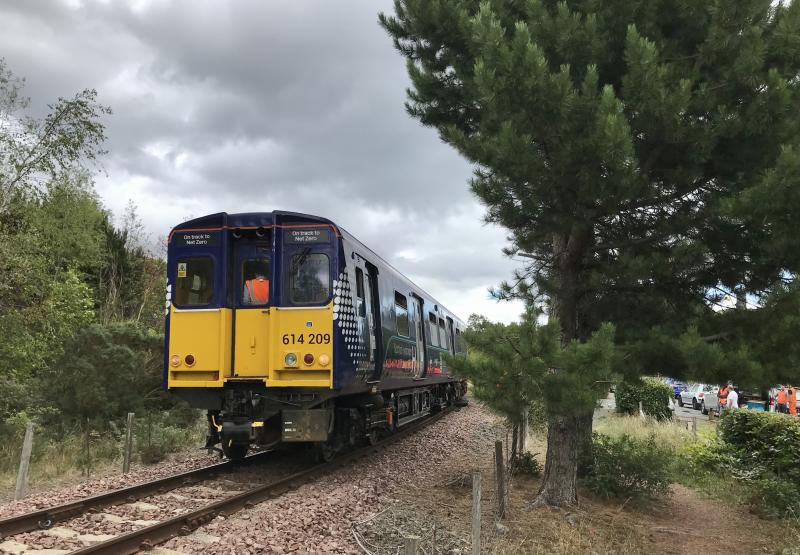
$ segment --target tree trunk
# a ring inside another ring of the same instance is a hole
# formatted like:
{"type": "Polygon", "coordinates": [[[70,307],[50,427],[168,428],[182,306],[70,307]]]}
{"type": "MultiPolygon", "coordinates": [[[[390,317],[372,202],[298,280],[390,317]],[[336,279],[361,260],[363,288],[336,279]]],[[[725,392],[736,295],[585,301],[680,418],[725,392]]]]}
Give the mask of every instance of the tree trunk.
{"type": "Polygon", "coordinates": [[[577,474],[581,477],[586,476],[591,467],[592,461],[592,441],[593,411],[579,415],[577,418],[578,448],[578,463],[577,474]]]}
{"type": "MultiPolygon", "coordinates": [[[[541,487],[534,502],[534,506],[569,506],[577,503],[577,479],[579,463],[579,454],[582,444],[585,453],[587,437],[590,449],[592,414],[570,414],[570,407],[554,407],[559,414],[548,416],[548,440],[544,474],[541,487]]],[[[553,239],[553,250],[556,266],[557,289],[551,301],[551,313],[560,319],[562,346],[567,347],[574,339],[579,339],[578,304],[581,293],[580,278],[584,253],[592,238],[592,229],[575,225],[569,233],[556,235],[553,239]]]]}
{"type": "Polygon", "coordinates": [[[543,480],[537,496],[534,502],[534,506],[569,506],[577,503],[577,468],[579,433],[577,424],[579,419],[573,416],[554,415],[548,418],[548,443],[543,480]]]}
{"type": "Polygon", "coordinates": [[[516,422],[512,426],[511,459],[512,462],[516,460],[517,456],[517,450],[518,436],[519,426],[516,422]]]}

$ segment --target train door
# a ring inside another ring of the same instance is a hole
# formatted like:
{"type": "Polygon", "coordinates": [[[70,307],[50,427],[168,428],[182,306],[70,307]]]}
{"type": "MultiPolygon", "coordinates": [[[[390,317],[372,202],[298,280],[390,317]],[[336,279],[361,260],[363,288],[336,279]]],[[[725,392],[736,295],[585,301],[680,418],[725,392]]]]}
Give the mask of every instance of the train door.
{"type": "Polygon", "coordinates": [[[410,300],[409,312],[413,314],[414,328],[415,326],[416,346],[415,352],[416,360],[416,370],[415,375],[418,377],[423,375],[427,366],[426,342],[424,332],[425,328],[424,321],[423,304],[421,298],[412,293],[410,300]]]}
{"type": "Polygon", "coordinates": [[[380,319],[380,304],[378,291],[377,268],[356,255],[356,283],[358,311],[359,327],[363,329],[362,337],[367,349],[369,363],[375,370],[371,379],[376,380],[381,376],[383,359],[382,352],[382,337],[380,319]]]}
{"type": "Polygon", "coordinates": [[[271,241],[266,241],[241,239],[235,246],[234,251],[235,268],[232,274],[235,280],[233,287],[235,313],[233,329],[234,337],[234,377],[266,377],[269,373],[268,363],[269,357],[269,308],[272,276],[271,241]]]}
{"type": "Polygon", "coordinates": [[[454,330],[454,323],[452,319],[448,316],[446,319],[446,331],[449,338],[450,339],[449,344],[449,349],[451,354],[455,355],[456,351],[455,339],[454,330]]]}

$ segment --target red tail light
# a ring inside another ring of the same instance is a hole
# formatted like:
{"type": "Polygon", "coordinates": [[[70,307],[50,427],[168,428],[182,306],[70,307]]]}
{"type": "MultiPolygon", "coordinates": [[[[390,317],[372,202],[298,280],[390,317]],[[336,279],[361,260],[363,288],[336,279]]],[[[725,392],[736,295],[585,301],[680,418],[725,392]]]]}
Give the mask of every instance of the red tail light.
{"type": "Polygon", "coordinates": [[[309,365],[313,364],[314,360],[314,355],[309,353],[304,355],[304,364],[309,365]]]}

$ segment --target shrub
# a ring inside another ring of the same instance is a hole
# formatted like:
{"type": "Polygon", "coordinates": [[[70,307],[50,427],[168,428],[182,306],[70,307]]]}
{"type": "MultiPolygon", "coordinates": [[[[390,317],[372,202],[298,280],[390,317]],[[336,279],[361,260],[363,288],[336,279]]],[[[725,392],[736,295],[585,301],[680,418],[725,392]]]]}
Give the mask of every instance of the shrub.
{"type": "Polygon", "coordinates": [[[515,472],[536,477],[540,476],[542,472],[542,468],[541,464],[534,454],[529,452],[524,452],[513,461],[513,467],[515,472]]]}
{"type": "Polygon", "coordinates": [[[594,433],[593,438],[592,464],[588,474],[584,479],[585,485],[595,494],[605,497],[631,497],[635,498],[652,497],[666,494],[671,481],[671,467],[673,452],[669,449],[660,445],[653,436],[643,440],[626,435],[613,437],[594,433]]]}
{"type": "Polygon", "coordinates": [[[742,459],[751,459],[744,464],[763,467],[778,478],[789,480],[800,486],[800,419],[777,413],[769,413],[761,411],[737,410],[724,413],[718,427],[720,438],[732,448],[738,450],[742,459]]]}
{"type": "Polygon", "coordinates": [[[137,422],[135,433],[135,440],[136,450],[142,463],[147,464],[153,464],[164,460],[169,453],[177,451],[187,446],[194,445],[198,447],[202,446],[205,429],[205,419],[201,417],[199,411],[188,411],[193,417],[186,422],[180,421],[188,416],[183,411],[175,410],[157,414],[151,414],[137,422]]]}
{"type": "Polygon", "coordinates": [[[639,414],[639,401],[642,401],[644,413],[659,420],[669,419],[673,416],[668,404],[673,395],[673,391],[670,386],[655,378],[644,378],[636,381],[622,381],[616,387],[615,396],[617,411],[624,414],[639,414]]]}
{"type": "Polygon", "coordinates": [[[790,416],[760,411],[738,410],[724,413],[718,427],[718,439],[708,442],[698,442],[684,446],[680,451],[679,464],[681,475],[705,485],[707,489],[723,491],[729,490],[733,496],[741,501],[750,502],[759,513],[767,517],[800,518],[800,422],[790,416]]]}
{"type": "Polygon", "coordinates": [[[800,518],[800,488],[795,483],[770,475],[766,475],[753,481],[754,491],[752,503],[764,516],[776,518],[800,518]]]}

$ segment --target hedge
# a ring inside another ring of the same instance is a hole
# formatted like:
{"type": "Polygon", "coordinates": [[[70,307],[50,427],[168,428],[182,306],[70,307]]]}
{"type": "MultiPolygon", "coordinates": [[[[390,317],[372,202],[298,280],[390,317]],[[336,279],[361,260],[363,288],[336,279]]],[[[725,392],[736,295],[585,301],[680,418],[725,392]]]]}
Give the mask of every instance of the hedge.
{"type": "Polygon", "coordinates": [[[800,486],[800,418],[788,415],[741,409],[723,412],[718,428],[719,437],[726,443],[737,449],[742,456],[749,458],[754,465],[761,466],[776,476],[787,479],[800,486]]]}
{"type": "Polygon", "coordinates": [[[623,381],[616,385],[615,397],[617,412],[634,415],[639,413],[639,402],[642,401],[644,413],[659,420],[664,420],[672,418],[672,413],[669,407],[669,402],[673,395],[672,387],[655,378],[644,378],[636,381],[623,381]]]}

